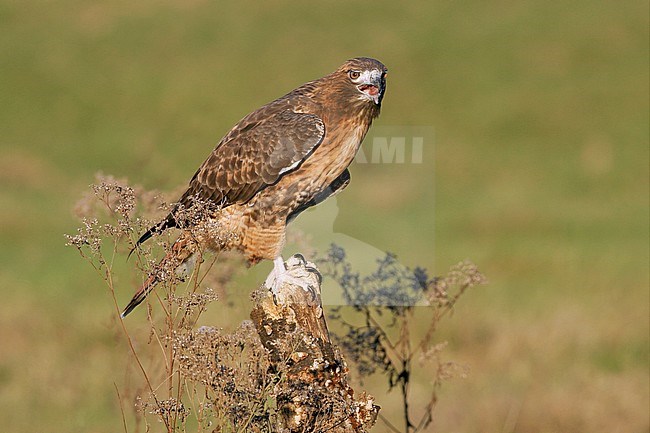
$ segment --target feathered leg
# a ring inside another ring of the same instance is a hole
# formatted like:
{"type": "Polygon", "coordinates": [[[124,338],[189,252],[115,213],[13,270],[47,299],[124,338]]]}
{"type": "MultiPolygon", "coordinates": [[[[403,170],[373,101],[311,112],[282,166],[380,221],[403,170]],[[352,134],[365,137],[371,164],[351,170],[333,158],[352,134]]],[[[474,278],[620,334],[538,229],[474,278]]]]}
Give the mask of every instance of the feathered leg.
{"type": "Polygon", "coordinates": [[[122,319],[125,317],[142,302],[158,283],[166,279],[170,273],[175,272],[182,265],[189,261],[197,249],[195,242],[190,239],[189,236],[181,236],[172,246],[170,251],[156,266],[125,308],[121,315],[122,319]]]}

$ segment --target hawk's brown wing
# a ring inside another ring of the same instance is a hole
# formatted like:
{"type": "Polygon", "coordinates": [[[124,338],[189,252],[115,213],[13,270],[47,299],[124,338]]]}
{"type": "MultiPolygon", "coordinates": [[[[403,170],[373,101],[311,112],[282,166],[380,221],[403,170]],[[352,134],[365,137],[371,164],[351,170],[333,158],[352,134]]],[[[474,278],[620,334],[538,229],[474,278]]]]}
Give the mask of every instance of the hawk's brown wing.
{"type": "Polygon", "coordinates": [[[274,184],[285,173],[297,167],[314,149],[323,139],[325,132],[324,123],[319,117],[311,114],[297,113],[287,109],[266,117],[262,116],[253,116],[246,122],[246,118],[224,138],[198,170],[190,182],[189,188],[179,202],[196,197],[226,206],[235,203],[245,203],[264,187],[274,184]]]}
{"type": "Polygon", "coordinates": [[[321,143],[325,134],[324,122],[316,115],[294,112],[288,108],[278,110],[278,106],[268,105],[244,118],[225,136],[198,170],[190,182],[188,188],[166,219],[143,234],[136,244],[136,246],[150,238],[153,234],[178,225],[175,215],[179,207],[188,208],[192,206],[192,201],[198,199],[206,201],[222,208],[235,203],[247,203],[257,192],[278,181],[283,174],[297,168],[304,159],[321,143]]]}

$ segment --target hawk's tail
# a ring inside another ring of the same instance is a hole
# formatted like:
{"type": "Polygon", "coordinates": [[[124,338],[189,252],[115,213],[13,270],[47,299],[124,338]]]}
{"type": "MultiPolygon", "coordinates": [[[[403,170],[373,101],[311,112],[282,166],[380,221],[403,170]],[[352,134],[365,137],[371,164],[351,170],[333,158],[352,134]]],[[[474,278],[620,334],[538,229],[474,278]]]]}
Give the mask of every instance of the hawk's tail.
{"type": "Polygon", "coordinates": [[[153,289],[158,282],[155,274],[151,274],[144,283],[139,289],[133,297],[129,303],[122,312],[121,317],[124,318],[140,304],[153,289]]]}
{"type": "Polygon", "coordinates": [[[124,318],[140,304],[143,302],[148,295],[155,287],[159,283],[175,272],[177,268],[189,260],[196,250],[195,243],[191,240],[182,235],[172,246],[170,251],[166,255],[155,267],[122,312],[121,317],[124,318]]]}

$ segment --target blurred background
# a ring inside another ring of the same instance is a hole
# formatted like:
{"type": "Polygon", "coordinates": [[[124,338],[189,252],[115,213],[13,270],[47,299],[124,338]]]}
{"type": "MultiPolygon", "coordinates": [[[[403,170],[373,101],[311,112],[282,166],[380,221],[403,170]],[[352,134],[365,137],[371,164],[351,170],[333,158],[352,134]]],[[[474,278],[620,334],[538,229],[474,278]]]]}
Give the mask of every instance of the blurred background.
{"type": "MultiPolygon", "coordinates": [[[[10,432],[121,432],[121,417],[113,383],[122,386],[126,357],[112,330],[113,305],[102,281],[72,248],[65,248],[63,233],[74,233],[78,224],[71,209],[99,171],[167,192],[185,184],[222,135],[245,114],[302,83],[332,71],[346,59],[361,55],[379,58],[390,70],[382,114],[374,126],[380,131],[427,127],[435,131],[424,142],[421,163],[377,164],[354,164],[351,185],[322,216],[332,231],[397,255],[405,266],[423,266],[438,275],[460,260],[472,259],[491,282],[467,294],[437,338],[450,342],[445,356],[470,367],[469,377],[448,382],[442,389],[434,428],[441,432],[649,432],[649,270],[648,3],[644,1],[416,1],[330,2],[163,0],[46,1],[0,0],[0,425],[10,432]]],[[[119,300],[127,302],[136,278],[118,281],[119,300]]],[[[321,217],[318,208],[296,224],[308,230],[321,217]]],[[[270,268],[266,263],[252,270],[258,282],[270,268]]],[[[385,386],[368,389],[382,405],[385,386]]],[[[383,412],[389,417],[396,408],[385,402],[383,412]]]]}

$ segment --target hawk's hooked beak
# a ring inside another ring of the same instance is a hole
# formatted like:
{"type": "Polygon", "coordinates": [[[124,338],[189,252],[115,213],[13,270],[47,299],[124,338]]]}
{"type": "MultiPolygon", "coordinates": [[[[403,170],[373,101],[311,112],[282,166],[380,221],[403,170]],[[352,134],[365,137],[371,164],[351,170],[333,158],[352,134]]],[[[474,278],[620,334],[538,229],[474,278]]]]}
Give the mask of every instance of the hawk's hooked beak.
{"type": "Polygon", "coordinates": [[[365,71],[361,74],[363,79],[361,84],[357,85],[358,90],[363,93],[376,104],[379,105],[383,97],[385,86],[385,80],[383,72],[376,70],[365,71]]]}

